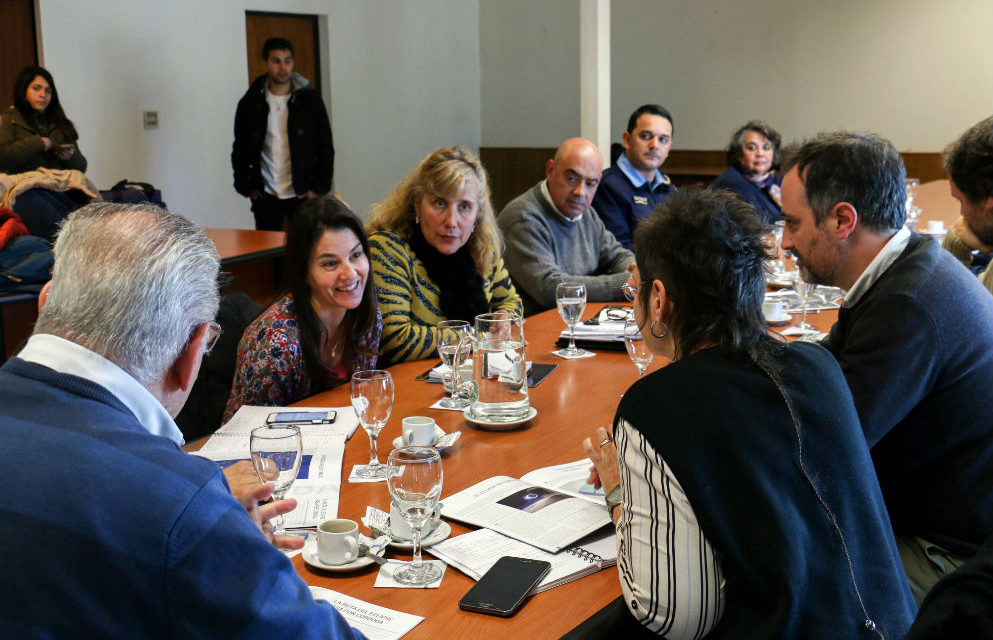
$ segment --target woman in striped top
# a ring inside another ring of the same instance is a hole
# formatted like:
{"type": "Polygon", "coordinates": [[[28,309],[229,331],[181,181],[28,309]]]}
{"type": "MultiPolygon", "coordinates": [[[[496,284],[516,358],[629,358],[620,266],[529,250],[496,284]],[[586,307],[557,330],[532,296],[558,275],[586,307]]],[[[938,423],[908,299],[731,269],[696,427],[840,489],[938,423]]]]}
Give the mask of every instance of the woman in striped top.
{"type": "Polygon", "coordinates": [[[386,199],[374,206],[368,226],[373,274],[383,320],[381,362],[387,364],[430,357],[435,353],[439,337],[438,322],[447,319],[473,320],[478,314],[502,310],[521,314],[521,300],[510,281],[501,256],[503,247],[491,203],[487,175],[478,158],[463,148],[455,146],[438,149],[425,158],[414,172],[398,185],[386,199]]]}
{"type": "Polygon", "coordinates": [[[673,362],[639,380],[626,392],[618,408],[611,435],[602,427],[582,443],[595,466],[590,481],[603,485],[617,525],[619,572],[624,601],[637,623],[666,638],[903,638],[916,611],[851,394],[837,361],[821,346],[800,342],[786,344],[769,336],[761,312],[764,288],[762,224],[753,207],[728,193],[679,190],[635,231],[637,269],[629,290],[646,343],[653,352],[673,362]]]}

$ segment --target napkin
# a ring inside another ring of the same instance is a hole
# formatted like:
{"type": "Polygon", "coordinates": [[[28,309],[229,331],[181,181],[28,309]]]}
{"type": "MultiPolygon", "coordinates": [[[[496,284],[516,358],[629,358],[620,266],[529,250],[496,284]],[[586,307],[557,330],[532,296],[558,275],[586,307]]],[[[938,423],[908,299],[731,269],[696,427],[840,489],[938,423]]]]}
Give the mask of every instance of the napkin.
{"type": "Polygon", "coordinates": [[[403,584],[396,581],[392,576],[395,570],[408,562],[390,559],[385,564],[381,565],[373,587],[415,588],[439,588],[447,566],[444,562],[437,560],[424,562],[438,566],[441,571],[441,578],[434,582],[424,585],[416,586],[403,584]]]}

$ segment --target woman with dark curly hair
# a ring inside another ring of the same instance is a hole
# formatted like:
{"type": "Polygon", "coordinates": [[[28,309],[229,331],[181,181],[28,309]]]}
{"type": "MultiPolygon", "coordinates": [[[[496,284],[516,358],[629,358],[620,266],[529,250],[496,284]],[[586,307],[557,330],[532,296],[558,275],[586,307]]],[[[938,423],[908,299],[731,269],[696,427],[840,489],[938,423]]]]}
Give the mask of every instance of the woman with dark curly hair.
{"type": "Polygon", "coordinates": [[[782,177],[778,172],[781,138],[779,133],[764,122],[753,120],[738,129],[732,136],[726,153],[728,169],[714,180],[709,188],[713,190],[724,189],[732,192],[754,206],[762,219],[769,225],[782,218],[781,205],[781,191],[782,177]]]}
{"type": "Polygon", "coordinates": [[[635,237],[636,268],[628,291],[648,349],[672,363],[632,384],[620,402],[611,433],[601,427],[582,445],[595,466],[589,481],[602,486],[617,527],[619,573],[625,606],[640,625],[667,638],[832,639],[903,638],[912,621],[915,607],[849,387],[835,358],[821,346],[800,342],[788,344],[769,335],[761,311],[765,284],[763,226],[751,206],[728,193],[684,189],[677,192],[636,228],[635,237]]]}

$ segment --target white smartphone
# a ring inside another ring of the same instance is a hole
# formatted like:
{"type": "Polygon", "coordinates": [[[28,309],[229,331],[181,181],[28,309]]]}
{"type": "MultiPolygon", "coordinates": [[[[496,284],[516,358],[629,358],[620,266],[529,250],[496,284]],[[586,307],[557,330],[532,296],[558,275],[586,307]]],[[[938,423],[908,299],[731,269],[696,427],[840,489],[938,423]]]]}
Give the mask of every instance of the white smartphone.
{"type": "Polygon", "coordinates": [[[336,418],[336,411],[332,410],[325,410],[321,411],[283,411],[270,413],[266,421],[267,424],[329,424],[334,422],[336,418]]]}

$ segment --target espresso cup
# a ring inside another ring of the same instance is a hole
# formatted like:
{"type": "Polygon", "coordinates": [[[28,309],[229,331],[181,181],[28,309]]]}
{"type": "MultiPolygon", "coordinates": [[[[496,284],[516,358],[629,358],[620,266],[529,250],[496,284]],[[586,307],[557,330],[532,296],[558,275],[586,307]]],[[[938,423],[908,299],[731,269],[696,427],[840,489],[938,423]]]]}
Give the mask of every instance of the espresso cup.
{"type": "Polygon", "coordinates": [[[424,416],[409,416],[402,419],[402,441],[405,446],[431,446],[435,440],[435,422],[433,418],[424,416]]]}
{"type": "Polygon", "coordinates": [[[358,558],[359,532],[357,522],[347,519],[333,519],[322,522],[317,528],[317,538],[318,556],[321,562],[328,565],[343,565],[354,561],[358,558]]]}
{"type": "Polygon", "coordinates": [[[943,220],[929,220],[927,223],[927,232],[931,234],[937,234],[944,233],[945,229],[943,220]]]}
{"type": "Polygon", "coordinates": [[[772,300],[763,301],[762,310],[763,314],[766,319],[781,319],[786,312],[785,309],[785,305],[782,301],[772,300]]]}
{"type": "MultiPolygon", "coordinates": [[[[413,532],[396,505],[391,503],[389,523],[391,532],[396,536],[403,540],[412,541],[413,537],[413,532]]],[[[421,529],[422,540],[432,533],[440,524],[441,518],[442,503],[438,502],[431,518],[426,521],[421,529]]]]}

